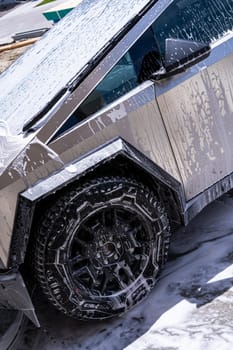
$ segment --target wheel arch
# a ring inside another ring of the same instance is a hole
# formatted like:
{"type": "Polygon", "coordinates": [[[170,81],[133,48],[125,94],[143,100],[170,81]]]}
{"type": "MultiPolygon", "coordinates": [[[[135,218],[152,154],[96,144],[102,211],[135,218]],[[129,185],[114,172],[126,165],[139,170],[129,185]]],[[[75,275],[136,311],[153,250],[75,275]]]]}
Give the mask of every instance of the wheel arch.
{"type": "Polygon", "coordinates": [[[65,191],[67,187],[77,181],[82,182],[99,176],[110,175],[126,175],[133,174],[134,178],[139,179],[144,183],[153,188],[166,207],[170,219],[175,226],[180,225],[185,223],[185,200],[181,184],[175,179],[133,147],[120,138],[118,138],[86,155],[72,164],[65,167],[61,171],[38,183],[19,195],[15,223],[8,265],[11,267],[21,265],[25,259],[26,253],[30,254],[30,245],[33,244],[33,233],[35,225],[37,225],[41,212],[45,211],[55,199],[58,193],[65,191]]]}

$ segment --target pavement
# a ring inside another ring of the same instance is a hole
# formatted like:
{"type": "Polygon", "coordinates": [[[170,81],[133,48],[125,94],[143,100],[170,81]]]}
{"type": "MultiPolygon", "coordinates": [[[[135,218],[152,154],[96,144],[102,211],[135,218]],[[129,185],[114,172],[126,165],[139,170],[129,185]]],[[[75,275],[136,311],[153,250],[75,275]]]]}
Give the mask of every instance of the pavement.
{"type": "Polygon", "coordinates": [[[48,303],[37,289],[34,294],[34,301],[41,324],[41,329],[37,329],[29,322],[23,326],[17,339],[15,350],[139,350],[232,350],[233,338],[233,233],[233,199],[232,194],[227,194],[210,205],[186,227],[174,233],[172,238],[169,261],[161,275],[157,284],[147,299],[123,316],[105,321],[89,321],[83,322],[66,317],[52,307],[48,303]]]}
{"type": "Polygon", "coordinates": [[[44,28],[51,28],[53,24],[45,18],[42,13],[47,10],[58,5],[65,3],[68,0],[57,0],[41,6],[37,7],[35,6],[42,1],[40,0],[32,1],[22,4],[18,5],[12,9],[2,12],[4,16],[0,16],[0,45],[13,42],[12,35],[16,33],[32,30],[44,28]]]}

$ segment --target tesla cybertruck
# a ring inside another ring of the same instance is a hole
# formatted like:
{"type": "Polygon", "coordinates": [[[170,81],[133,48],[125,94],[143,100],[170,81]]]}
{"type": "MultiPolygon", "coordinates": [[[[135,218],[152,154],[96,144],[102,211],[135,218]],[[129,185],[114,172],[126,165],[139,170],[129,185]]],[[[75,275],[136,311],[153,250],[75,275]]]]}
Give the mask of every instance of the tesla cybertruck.
{"type": "Polygon", "coordinates": [[[102,319],[122,314],[143,300],[155,285],[159,273],[167,258],[170,234],[175,228],[186,224],[209,203],[233,187],[233,2],[226,0],[133,0],[83,0],[78,7],[62,20],[0,76],[0,306],[21,310],[39,326],[31,297],[31,287],[34,278],[51,304],[67,315],[81,319],[102,319]]]}

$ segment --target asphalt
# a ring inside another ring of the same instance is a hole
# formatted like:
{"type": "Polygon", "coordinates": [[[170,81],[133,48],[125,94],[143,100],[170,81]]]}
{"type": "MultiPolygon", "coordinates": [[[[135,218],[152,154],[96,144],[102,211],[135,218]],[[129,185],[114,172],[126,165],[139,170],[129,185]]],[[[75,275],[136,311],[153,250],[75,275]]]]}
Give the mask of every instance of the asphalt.
{"type": "Polygon", "coordinates": [[[210,205],[185,228],[173,233],[169,260],[162,273],[157,284],[148,298],[125,315],[113,319],[100,321],[80,321],[68,318],[50,306],[37,287],[34,293],[34,302],[41,325],[41,329],[36,329],[27,319],[16,334],[15,345],[11,350],[134,350],[232,350],[233,338],[233,305],[232,301],[233,293],[233,248],[232,244],[233,234],[233,221],[232,217],[233,205],[233,199],[232,194],[228,194],[210,205]]]}
{"type": "Polygon", "coordinates": [[[52,28],[52,23],[47,20],[43,15],[43,12],[51,8],[63,3],[67,2],[67,0],[57,0],[41,6],[37,7],[35,6],[42,1],[41,0],[31,1],[24,4],[17,5],[16,7],[12,8],[7,11],[0,11],[0,45],[13,42],[12,35],[17,33],[27,31],[44,28],[52,28]]]}

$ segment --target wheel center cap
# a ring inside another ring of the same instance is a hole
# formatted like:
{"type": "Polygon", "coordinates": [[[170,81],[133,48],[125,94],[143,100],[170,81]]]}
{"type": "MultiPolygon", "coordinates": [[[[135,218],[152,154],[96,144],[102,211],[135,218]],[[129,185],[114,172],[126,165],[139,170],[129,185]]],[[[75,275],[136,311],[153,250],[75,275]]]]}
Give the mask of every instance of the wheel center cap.
{"type": "Polygon", "coordinates": [[[110,242],[106,243],[105,243],[102,248],[102,253],[103,251],[104,256],[109,257],[110,257],[115,254],[116,251],[115,246],[113,243],[108,243],[110,242]]]}

